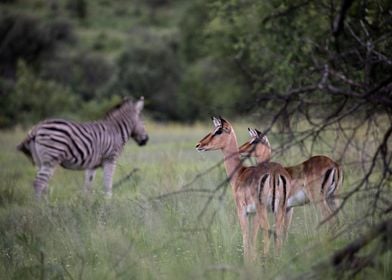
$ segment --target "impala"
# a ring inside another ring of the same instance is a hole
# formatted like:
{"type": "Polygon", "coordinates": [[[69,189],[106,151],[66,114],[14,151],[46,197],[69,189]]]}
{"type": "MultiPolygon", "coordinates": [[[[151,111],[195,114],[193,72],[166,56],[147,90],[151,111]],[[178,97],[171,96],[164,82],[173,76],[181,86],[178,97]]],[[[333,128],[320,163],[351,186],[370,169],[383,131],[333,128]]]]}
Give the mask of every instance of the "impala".
{"type": "Polygon", "coordinates": [[[254,259],[256,251],[256,246],[257,234],[260,226],[262,227],[264,239],[264,256],[269,252],[269,232],[268,211],[274,212],[276,226],[275,245],[276,252],[279,252],[282,244],[282,235],[284,231],[284,225],[287,197],[290,188],[291,180],[290,176],[286,170],[279,164],[270,162],[248,167],[243,166],[240,157],[236,135],[232,125],[227,121],[220,117],[213,117],[213,130],[200,140],[196,146],[197,150],[202,151],[221,150],[224,156],[224,165],[229,178],[237,209],[237,213],[242,231],[244,254],[245,260],[254,259]]]}
{"type": "MultiPolygon", "coordinates": [[[[300,164],[294,166],[286,167],[285,168],[292,178],[292,186],[287,203],[287,211],[285,223],[286,232],[291,222],[293,207],[303,205],[310,202],[317,205],[324,219],[328,219],[332,221],[333,214],[336,208],[335,196],[342,184],[343,176],[342,168],[335,162],[327,156],[313,156],[300,164]]],[[[270,160],[272,151],[271,146],[266,135],[264,135],[256,129],[248,129],[251,139],[238,148],[240,153],[251,157],[255,157],[258,163],[267,162],[270,160]]]]}

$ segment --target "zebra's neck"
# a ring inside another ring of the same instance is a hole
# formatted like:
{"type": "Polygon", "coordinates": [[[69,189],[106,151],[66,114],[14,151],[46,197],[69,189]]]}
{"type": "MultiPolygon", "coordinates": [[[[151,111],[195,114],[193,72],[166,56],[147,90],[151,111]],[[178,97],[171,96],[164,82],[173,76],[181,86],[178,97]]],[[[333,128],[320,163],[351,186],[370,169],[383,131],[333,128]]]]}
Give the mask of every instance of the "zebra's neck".
{"type": "Polygon", "coordinates": [[[130,117],[131,113],[129,110],[125,110],[128,108],[121,108],[109,114],[105,119],[107,125],[111,127],[117,134],[121,136],[122,144],[125,144],[129,139],[131,137],[134,126],[132,121],[130,117]]]}

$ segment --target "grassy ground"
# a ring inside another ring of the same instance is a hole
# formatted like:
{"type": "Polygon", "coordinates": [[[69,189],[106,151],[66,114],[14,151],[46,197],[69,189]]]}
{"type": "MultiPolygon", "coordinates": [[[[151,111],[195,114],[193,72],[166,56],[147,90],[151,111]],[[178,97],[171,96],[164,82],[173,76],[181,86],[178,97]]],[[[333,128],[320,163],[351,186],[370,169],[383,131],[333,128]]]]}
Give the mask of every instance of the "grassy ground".
{"type": "MultiPolygon", "coordinates": [[[[195,143],[208,132],[209,127],[198,125],[190,127],[175,125],[160,125],[148,123],[147,127],[151,140],[147,146],[140,148],[130,141],[122,155],[113,181],[118,182],[136,168],[132,176],[114,189],[114,196],[110,201],[102,198],[102,171],[99,171],[95,183],[95,192],[89,197],[82,196],[83,173],[58,168],[50,183],[49,201],[38,204],[33,201],[33,190],[31,186],[35,171],[30,162],[21,154],[16,152],[14,145],[24,137],[24,131],[1,132],[0,177],[0,273],[3,279],[188,279],[227,279],[272,278],[290,276],[306,271],[311,265],[324,259],[347,239],[329,242],[325,228],[316,229],[318,218],[312,206],[301,207],[296,210],[289,238],[280,256],[259,260],[253,266],[245,267],[242,260],[241,235],[230,190],[227,186],[219,191],[203,213],[210,193],[190,191],[198,189],[214,190],[226,177],[222,164],[208,170],[221,161],[220,152],[198,153],[194,148],[195,143]],[[159,196],[180,190],[184,192],[159,197],[159,196]]],[[[240,143],[247,138],[245,125],[237,124],[237,128],[240,143]]],[[[355,201],[347,209],[356,208],[355,201]]],[[[385,273],[391,272],[389,267],[385,273]]]]}

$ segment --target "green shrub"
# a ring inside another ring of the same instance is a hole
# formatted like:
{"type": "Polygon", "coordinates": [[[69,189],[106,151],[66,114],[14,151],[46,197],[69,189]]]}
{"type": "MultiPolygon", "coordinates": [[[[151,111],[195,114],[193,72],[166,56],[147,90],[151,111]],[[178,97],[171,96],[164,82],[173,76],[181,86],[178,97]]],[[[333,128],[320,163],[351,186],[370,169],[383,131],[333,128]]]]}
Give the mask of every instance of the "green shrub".
{"type": "Polygon", "coordinates": [[[64,86],[70,86],[73,92],[75,92],[82,100],[87,101],[95,99],[100,99],[102,90],[112,77],[115,71],[114,66],[110,63],[102,55],[91,53],[79,52],[75,54],[66,55],[47,62],[41,67],[43,75],[46,78],[52,79],[64,86]]]}
{"type": "Polygon", "coordinates": [[[181,88],[178,94],[178,108],[181,120],[188,121],[193,121],[197,119],[204,119],[209,116],[216,115],[232,116],[239,112],[241,108],[239,100],[243,99],[246,100],[246,96],[242,94],[244,90],[236,77],[217,60],[210,58],[206,58],[195,62],[193,65],[188,67],[182,80],[181,88]]]}
{"type": "Polygon", "coordinates": [[[53,81],[47,81],[39,78],[34,74],[32,70],[28,68],[25,62],[21,61],[18,63],[17,76],[17,80],[14,87],[14,91],[7,97],[8,101],[8,106],[10,114],[5,123],[1,124],[3,126],[9,126],[16,123],[29,124],[43,119],[49,117],[55,117],[64,116],[66,112],[76,113],[75,107],[77,99],[70,90],[60,85],[53,81]]]}
{"type": "Polygon", "coordinates": [[[133,32],[134,37],[118,60],[118,75],[116,85],[117,88],[121,88],[130,94],[135,95],[144,95],[148,101],[148,108],[156,113],[155,117],[172,119],[177,117],[175,94],[180,76],[180,65],[175,50],[175,43],[174,39],[161,36],[143,29],[138,29],[133,32]]]}
{"type": "Polygon", "coordinates": [[[52,55],[57,45],[61,41],[66,41],[74,39],[72,28],[68,21],[57,19],[51,22],[45,22],[29,15],[18,14],[10,13],[3,10],[0,14],[0,41],[2,42],[0,48],[0,75],[13,78],[15,74],[17,61],[22,59],[29,63],[37,64],[41,61],[43,57],[48,58],[52,55]]]}
{"type": "Polygon", "coordinates": [[[68,0],[67,3],[67,9],[70,11],[71,15],[75,16],[82,20],[87,18],[88,14],[88,5],[87,0],[68,0]]]}

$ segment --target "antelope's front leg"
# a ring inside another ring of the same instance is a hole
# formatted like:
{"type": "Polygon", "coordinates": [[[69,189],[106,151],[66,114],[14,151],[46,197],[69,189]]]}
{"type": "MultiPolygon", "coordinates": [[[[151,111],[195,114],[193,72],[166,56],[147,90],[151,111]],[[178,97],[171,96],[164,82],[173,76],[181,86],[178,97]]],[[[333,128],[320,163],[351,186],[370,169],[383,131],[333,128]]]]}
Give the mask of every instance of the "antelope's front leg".
{"type": "Polygon", "coordinates": [[[91,193],[92,189],[92,183],[95,177],[96,171],[96,169],[86,169],[85,172],[85,178],[84,191],[87,195],[87,193],[91,193]]]}
{"type": "Polygon", "coordinates": [[[105,191],[104,189],[105,195],[106,197],[111,198],[112,196],[112,180],[115,169],[116,162],[114,161],[108,161],[103,164],[104,172],[104,185],[105,191]]]}
{"type": "Polygon", "coordinates": [[[237,207],[237,212],[239,220],[242,233],[243,241],[244,258],[245,262],[247,262],[251,260],[250,251],[249,229],[248,217],[246,216],[245,211],[242,207],[238,207],[238,204],[237,207]]]}

